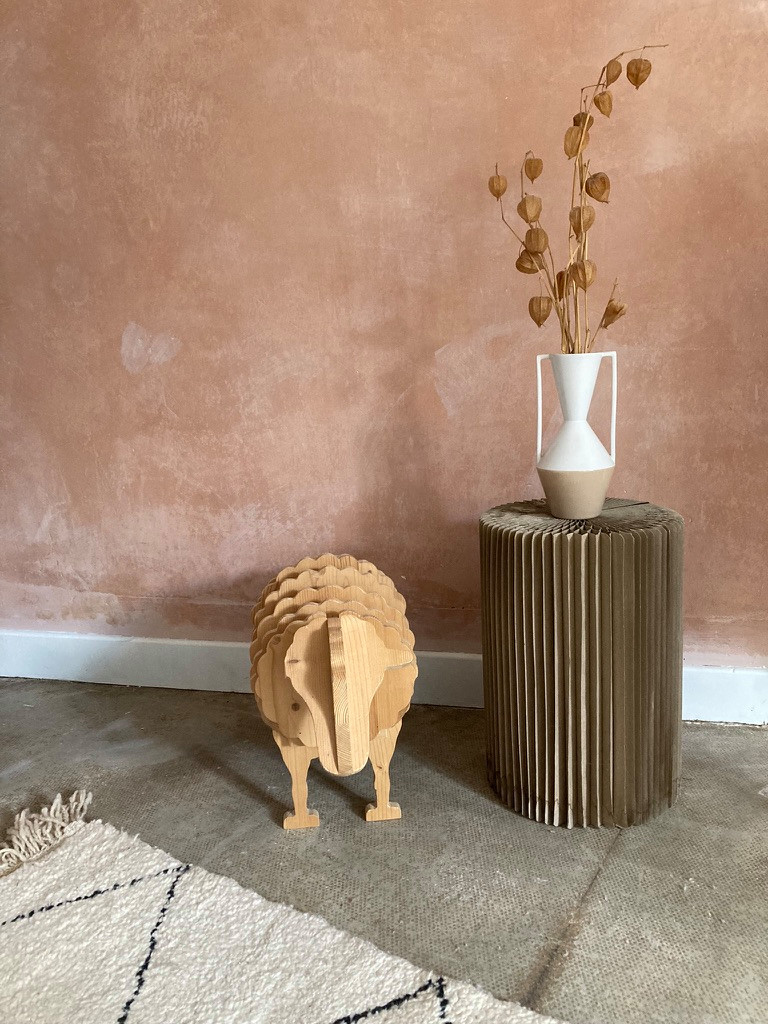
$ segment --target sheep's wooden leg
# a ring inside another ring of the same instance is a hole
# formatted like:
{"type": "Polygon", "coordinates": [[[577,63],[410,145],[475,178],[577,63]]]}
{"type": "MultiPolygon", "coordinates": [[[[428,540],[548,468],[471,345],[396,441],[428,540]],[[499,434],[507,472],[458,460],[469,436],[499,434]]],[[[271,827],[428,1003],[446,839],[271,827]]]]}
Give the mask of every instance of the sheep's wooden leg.
{"type": "Polygon", "coordinates": [[[376,804],[367,804],[365,817],[367,821],[381,821],[399,819],[401,815],[400,805],[389,801],[390,787],[389,767],[401,725],[399,721],[394,727],[387,730],[382,730],[375,738],[370,741],[370,757],[374,772],[374,782],[376,794],[376,804]]]}
{"type": "Polygon", "coordinates": [[[278,731],[273,731],[273,736],[291,776],[294,811],[284,813],[283,828],[291,830],[319,826],[319,816],[316,811],[307,809],[308,792],[307,775],[312,756],[316,756],[316,750],[286,739],[278,731]]]}

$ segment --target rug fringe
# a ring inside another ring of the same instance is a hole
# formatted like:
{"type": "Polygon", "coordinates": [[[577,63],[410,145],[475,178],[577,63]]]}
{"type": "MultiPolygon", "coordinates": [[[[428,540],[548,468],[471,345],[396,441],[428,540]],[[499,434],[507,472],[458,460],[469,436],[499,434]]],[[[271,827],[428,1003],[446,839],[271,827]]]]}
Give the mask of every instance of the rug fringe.
{"type": "Polygon", "coordinates": [[[77,790],[65,803],[61,794],[57,795],[50,807],[43,807],[39,813],[33,813],[28,809],[24,809],[17,815],[13,824],[7,831],[6,842],[0,849],[0,875],[5,874],[27,861],[35,858],[55,845],[73,830],[70,826],[83,821],[93,794],[84,790],[77,790]]]}

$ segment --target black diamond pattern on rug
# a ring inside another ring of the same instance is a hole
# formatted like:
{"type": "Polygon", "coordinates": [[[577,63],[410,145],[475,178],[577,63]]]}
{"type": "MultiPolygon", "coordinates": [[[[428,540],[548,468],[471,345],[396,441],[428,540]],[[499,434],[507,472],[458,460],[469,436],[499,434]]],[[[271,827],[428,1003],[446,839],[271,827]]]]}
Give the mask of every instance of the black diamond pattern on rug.
{"type": "Polygon", "coordinates": [[[97,889],[91,892],[76,897],[45,905],[18,914],[0,923],[0,927],[4,927],[22,920],[29,919],[36,915],[58,909],[67,906],[75,905],[111,893],[124,889],[130,888],[142,882],[155,879],[164,875],[176,875],[180,872],[188,870],[190,865],[175,864],[153,873],[136,877],[125,882],[117,882],[103,889],[97,889]]]}
{"type": "Polygon", "coordinates": [[[156,948],[158,934],[175,894],[180,879],[191,867],[187,863],[176,870],[158,917],[149,935],[148,949],[145,957],[138,969],[135,978],[135,986],[131,995],[124,1005],[122,1012],[118,1019],[117,1024],[126,1024],[132,1007],[144,984],[145,977],[156,948]]]}
{"type": "Polygon", "coordinates": [[[351,1014],[336,1018],[331,1024],[353,1024],[373,1018],[386,1021],[392,1019],[392,1024],[396,1024],[398,1010],[405,1005],[416,1000],[424,1002],[428,1000],[434,1007],[435,1013],[434,1020],[435,1024],[451,1024],[448,1015],[449,1001],[446,994],[446,984],[444,978],[441,976],[437,978],[431,978],[421,986],[413,991],[394,998],[385,1003],[351,1014]]]}
{"type": "Polygon", "coordinates": [[[129,889],[141,883],[154,880],[165,876],[170,879],[159,914],[148,936],[146,954],[135,972],[133,988],[130,996],[123,1005],[117,1024],[127,1024],[131,1009],[144,984],[145,978],[158,942],[158,935],[176,891],[179,880],[190,870],[191,864],[175,864],[149,874],[138,876],[124,882],[117,882],[105,888],[97,889],[79,896],[40,906],[17,914],[13,917],[0,922],[0,929],[20,921],[31,919],[45,913],[67,907],[74,907],[102,896],[129,889]]]}

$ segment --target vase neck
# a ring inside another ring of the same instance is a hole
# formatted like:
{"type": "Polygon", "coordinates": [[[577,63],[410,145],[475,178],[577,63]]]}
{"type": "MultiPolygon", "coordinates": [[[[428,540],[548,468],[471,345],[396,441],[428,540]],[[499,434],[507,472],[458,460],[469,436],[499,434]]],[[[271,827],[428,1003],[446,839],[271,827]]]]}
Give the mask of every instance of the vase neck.
{"type": "Polygon", "coordinates": [[[558,354],[551,357],[552,368],[563,416],[566,421],[587,419],[602,356],[602,353],[585,353],[583,354],[558,354]]]}

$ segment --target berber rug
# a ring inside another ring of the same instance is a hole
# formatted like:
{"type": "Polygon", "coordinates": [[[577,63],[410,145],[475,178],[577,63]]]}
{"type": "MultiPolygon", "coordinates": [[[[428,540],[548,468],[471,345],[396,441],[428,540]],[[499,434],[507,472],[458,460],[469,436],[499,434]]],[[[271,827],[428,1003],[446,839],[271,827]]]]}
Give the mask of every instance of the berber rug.
{"type": "Polygon", "coordinates": [[[471,985],[414,966],[336,928],[319,917],[268,901],[231,880],[179,861],[102,821],[84,821],[90,795],[79,791],[68,802],[58,798],[38,814],[24,811],[17,817],[0,858],[0,1020],[7,1024],[313,1024],[535,1024],[555,1023],[519,1005],[501,1002],[471,985]]]}

